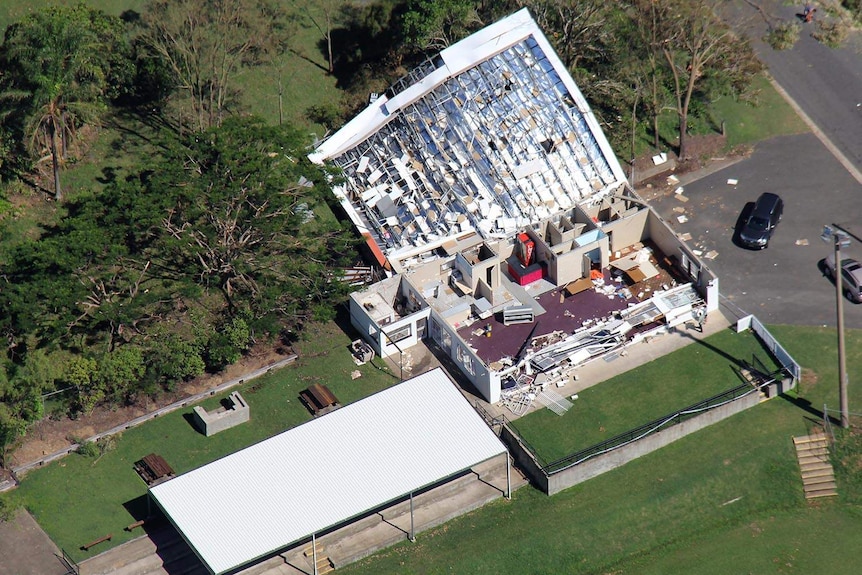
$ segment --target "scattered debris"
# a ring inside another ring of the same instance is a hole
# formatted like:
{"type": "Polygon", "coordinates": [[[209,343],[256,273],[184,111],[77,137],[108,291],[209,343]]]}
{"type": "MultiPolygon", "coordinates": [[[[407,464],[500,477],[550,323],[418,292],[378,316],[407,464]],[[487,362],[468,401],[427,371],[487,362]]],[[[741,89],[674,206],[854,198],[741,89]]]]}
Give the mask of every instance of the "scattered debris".
{"type": "Polygon", "coordinates": [[[677,217],[677,221],[680,223],[685,223],[689,220],[688,219],[685,215],[681,215],[677,217]]]}
{"type": "Polygon", "coordinates": [[[679,234],[678,236],[680,240],[685,241],[689,241],[693,238],[692,237],[690,233],[686,232],[687,233],[679,234]]]}
{"type": "Polygon", "coordinates": [[[673,212],[678,213],[683,213],[686,211],[684,207],[680,206],[678,206],[673,208],[673,212]]]}
{"type": "Polygon", "coordinates": [[[354,380],[361,378],[362,376],[361,372],[359,370],[355,370],[351,372],[351,379],[354,380]]]}
{"type": "Polygon", "coordinates": [[[800,246],[807,246],[810,244],[809,243],[808,239],[798,239],[797,241],[796,239],[795,245],[800,246]]]}
{"type": "Polygon", "coordinates": [[[707,259],[713,260],[717,257],[718,253],[716,250],[710,250],[703,256],[707,259]]]}
{"type": "Polygon", "coordinates": [[[695,250],[692,250],[693,254],[699,257],[703,254],[702,250],[697,249],[693,249],[695,250]]]}
{"type": "Polygon", "coordinates": [[[681,195],[677,195],[675,196],[677,200],[682,202],[685,203],[689,201],[689,199],[687,196],[681,195]]]}
{"type": "Polygon", "coordinates": [[[662,164],[666,162],[667,160],[667,154],[663,152],[659,154],[652,157],[653,164],[657,166],[662,164]]]}
{"type": "Polygon", "coordinates": [[[678,194],[676,195],[683,194],[684,190],[683,186],[679,186],[674,190],[674,194],[678,194]]]}
{"type": "Polygon", "coordinates": [[[672,174],[667,177],[667,184],[670,186],[675,185],[679,183],[679,178],[672,174]]]}
{"type": "Polygon", "coordinates": [[[730,178],[727,180],[727,184],[732,186],[736,186],[738,184],[738,180],[736,179],[730,178]]]}

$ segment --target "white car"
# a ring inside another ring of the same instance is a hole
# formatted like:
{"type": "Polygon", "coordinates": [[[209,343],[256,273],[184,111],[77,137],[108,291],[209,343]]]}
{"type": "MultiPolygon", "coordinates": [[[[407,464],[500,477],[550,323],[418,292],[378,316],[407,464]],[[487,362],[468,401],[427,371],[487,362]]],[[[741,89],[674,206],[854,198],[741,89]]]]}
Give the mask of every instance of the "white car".
{"type": "MultiPolygon", "coordinates": [[[[841,263],[842,290],[845,296],[854,303],[862,303],[862,265],[857,260],[850,258],[842,258],[841,263]]],[[[834,281],[836,276],[835,269],[835,259],[834,254],[830,254],[825,260],[826,274],[834,281]]]]}

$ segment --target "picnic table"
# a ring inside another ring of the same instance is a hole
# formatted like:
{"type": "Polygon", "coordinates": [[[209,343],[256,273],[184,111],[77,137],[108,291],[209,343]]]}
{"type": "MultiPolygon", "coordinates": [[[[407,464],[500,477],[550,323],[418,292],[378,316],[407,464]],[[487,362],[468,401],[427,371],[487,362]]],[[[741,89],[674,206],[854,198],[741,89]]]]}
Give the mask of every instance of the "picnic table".
{"type": "Polygon", "coordinates": [[[159,455],[152,452],[134,464],[134,468],[146,483],[151,486],[171,478],[175,476],[175,472],[167,462],[159,455]]]}

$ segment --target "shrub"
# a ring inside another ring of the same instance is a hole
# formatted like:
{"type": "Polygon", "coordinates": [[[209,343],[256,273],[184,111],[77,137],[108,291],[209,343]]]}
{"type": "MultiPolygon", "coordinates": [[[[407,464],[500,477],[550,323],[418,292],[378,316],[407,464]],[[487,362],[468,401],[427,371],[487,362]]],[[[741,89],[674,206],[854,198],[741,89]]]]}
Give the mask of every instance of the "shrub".
{"type": "Polygon", "coordinates": [[[771,28],[763,38],[763,41],[776,50],[784,50],[792,48],[798,40],[800,35],[801,27],[798,23],[790,21],[785,21],[771,28]]]}

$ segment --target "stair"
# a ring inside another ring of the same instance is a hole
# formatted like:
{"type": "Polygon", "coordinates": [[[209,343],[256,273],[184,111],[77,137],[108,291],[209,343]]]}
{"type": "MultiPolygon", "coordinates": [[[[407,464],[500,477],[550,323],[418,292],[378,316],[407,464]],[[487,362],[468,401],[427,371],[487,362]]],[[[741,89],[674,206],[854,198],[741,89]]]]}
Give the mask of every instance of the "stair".
{"type": "Polygon", "coordinates": [[[825,433],[816,433],[811,435],[793,438],[803,481],[803,487],[806,499],[811,499],[838,495],[832,466],[829,460],[828,444],[825,433]]]}
{"type": "MultiPolygon", "coordinates": [[[[318,544],[316,547],[316,573],[319,575],[323,575],[334,570],[333,564],[329,557],[325,553],[323,545],[318,544]]],[[[302,554],[307,558],[312,561],[314,560],[315,550],[313,546],[310,544],[304,548],[302,554]]]]}

